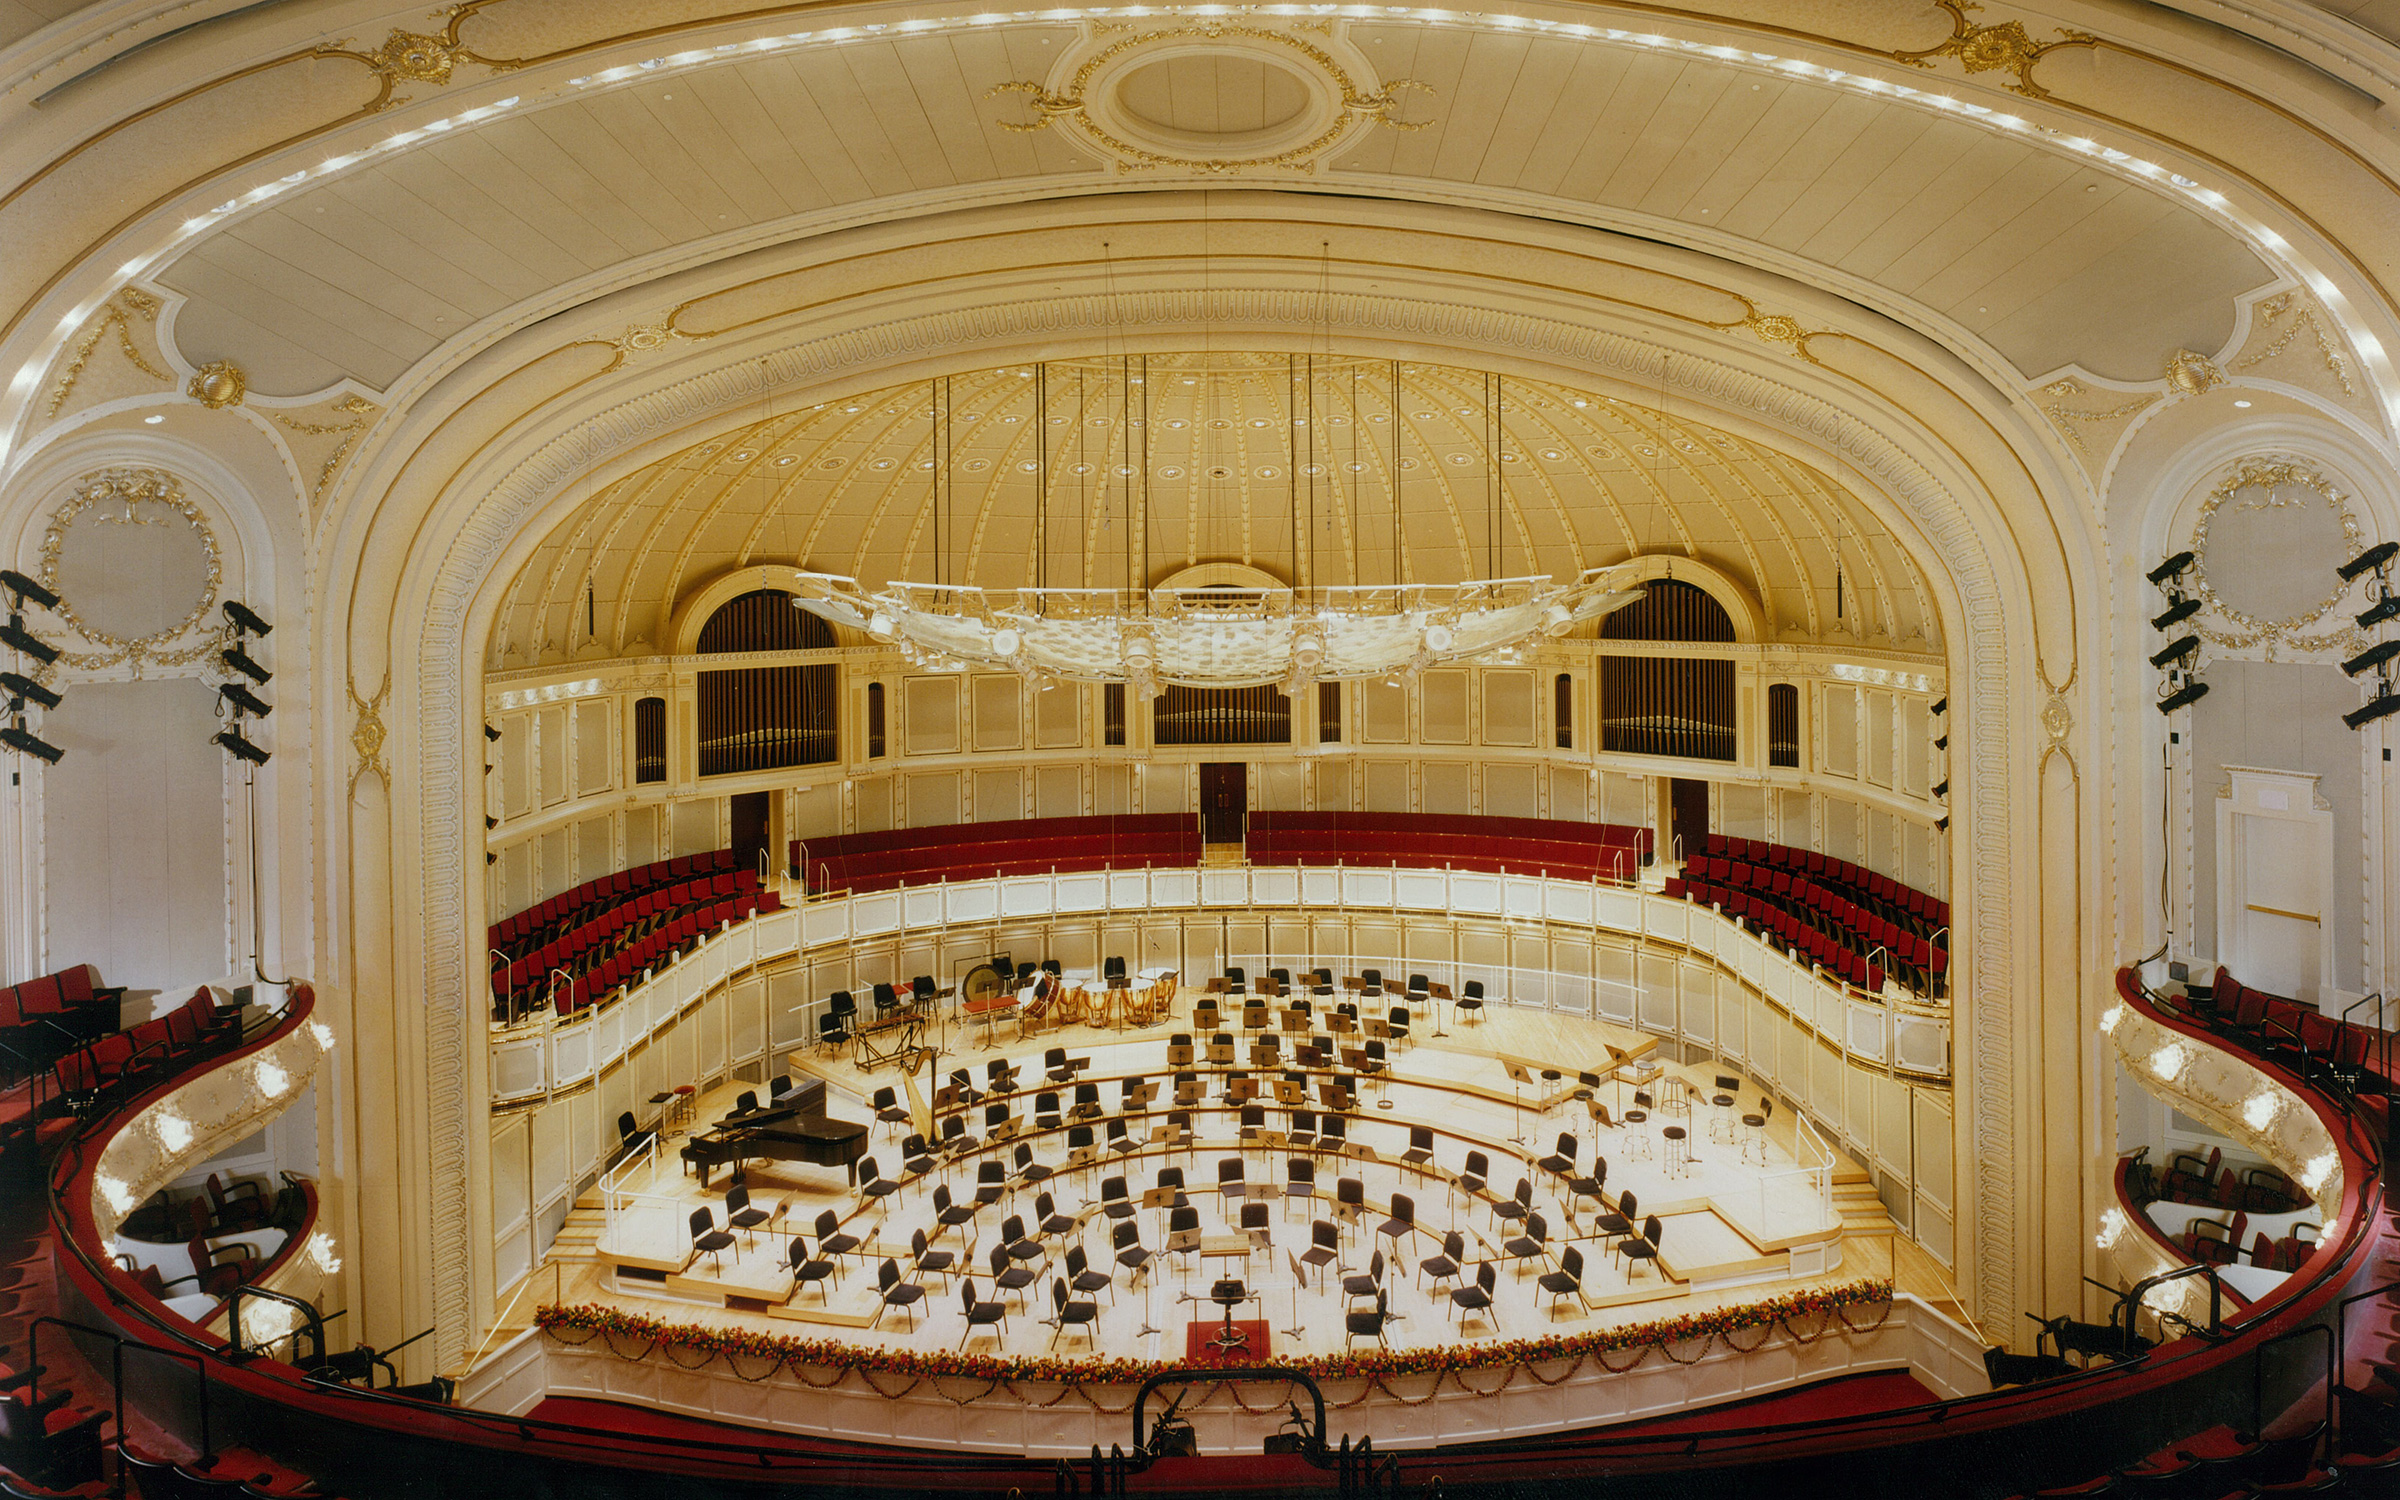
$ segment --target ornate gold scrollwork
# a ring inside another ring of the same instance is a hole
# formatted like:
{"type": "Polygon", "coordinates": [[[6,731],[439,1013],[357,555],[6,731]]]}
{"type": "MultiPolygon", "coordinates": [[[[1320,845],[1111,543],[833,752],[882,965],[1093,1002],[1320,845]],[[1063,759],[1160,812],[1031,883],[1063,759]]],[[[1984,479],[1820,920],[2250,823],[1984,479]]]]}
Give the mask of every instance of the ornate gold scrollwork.
{"type": "Polygon", "coordinates": [[[2256,456],[2239,459],[2202,504],[2190,544],[2195,555],[2194,592],[2230,629],[2201,624],[2194,627],[2204,640],[2223,649],[2240,650],[2263,646],[2270,655],[2277,649],[2312,651],[2359,649],[2363,639],[2353,625],[2312,636],[2300,634],[2340,604],[2350,587],[2341,583],[2319,603],[2299,616],[2270,621],[2235,609],[2215,593],[2206,576],[2210,522],[2217,511],[2242,490],[2260,492],[2237,509],[2278,509],[2295,504],[2277,492],[2292,489],[2306,490],[2334,508],[2346,543],[2356,551],[2363,533],[2345,498],[2321,472],[2293,458],[2256,456]]]}
{"type": "Polygon", "coordinates": [[[65,652],[59,659],[67,665],[86,670],[129,664],[138,676],[146,662],[166,666],[190,665],[213,652],[225,636],[222,628],[210,630],[193,645],[173,652],[163,648],[197,628],[216,602],[222,578],[222,562],[218,544],[201,509],[188,498],[173,475],[156,469],[110,469],[87,477],[53,513],[42,535],[40,577],[44,585],[62,597],[52,611],[99,651],[86,653],[65,652]],[[136,505],[163,505],[182,517],[197,534],[204,553],[207,574],[196,603],[181,621],[149,635],[129,640],[105,633],[81,619],[59,585],[58,562],[68,528],[82,511],[107,503],[119,504],[130,514],[136,505]]]}
{"type": "Polygon", "coordinates": [[[1931,69],[1933,57],[1956,56],[1967,75],[2002,69],[2016,75],[2009,89],[2030,98],[2047,99],[2050,93],[2032,78],[2033,67],[2048,53],[2066,47],[2095,47],[2101,39],[2092,34],[2062,27],[2058,29],[2061,41],[2037,43],[2018,20],[1980,25],[1970,24],[1966,13],[1982,9],[1976,0],[1933,0],[1952,15],[1953,35],[1932,47],[1916,50],[1897,50],[1888,54],[1896,61],[1931,69]]]}
{"type": "Polygon", "coordinates": [[[69,397],[100,342],[113,331],[122,356],[143,373],[159,380],[172,380],[169,371],[153,366],[131,340],[131,322],[134,317],[153,323],[161,304],[158,298],[136,287],[126,286],[106,302],[73,353],[55,385],[44,416],[55,417],[69,397]]]}

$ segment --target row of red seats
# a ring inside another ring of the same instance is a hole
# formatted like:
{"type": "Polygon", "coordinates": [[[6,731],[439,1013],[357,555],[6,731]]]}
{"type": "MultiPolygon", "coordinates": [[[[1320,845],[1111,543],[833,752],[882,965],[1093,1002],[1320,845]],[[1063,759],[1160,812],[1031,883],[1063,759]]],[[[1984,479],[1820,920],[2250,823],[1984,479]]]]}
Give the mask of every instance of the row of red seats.
{"type": "Polygon", "coordinates": [[[1705,881],[1670,878],[1666,883],[1665,894],[1672,899],[1689,899],[1700,904],[1717,906],[1735,920],[1753,923],[1788,949],[1795,950],[1852,986],[1872,993],[1880,990],[1885,976],[1884,968],[1764,897],[1705,881]]]}
{"type": "Polygon", "coordinates": [[[497,966],[493,978],[495,989],[504,994],[522,983],[538,988],[552,969],[563,968],[579,972],[607,957],[613,948],[624,945],[619,934],[644,922],[665,925],[701,903],[757,894],[758,884],[754,870],[736,870],[686,880],[670,887],[656,889],[612,907],[531,952],[497,966]]]}
{"type": "Polygon", "coordinates": [[[962,880],[1079,869],[1194,866],[1200,854],[1200,839],[1192,818],[1180,815],[1012,820],[886,831],[793,843],[793,856],[811,890],[873,891],[939,880],[962,880]]]}
{"type": "Polygon", "coordinates": [[[1886,919],[1833,888],[1806,875],[1723,857],[1697,856],[1686,862],[1686,877],[1722,883],[1738,890],[1749,890],[1779,902],[1797,902],[1822,914],[1826,919],[1859,938],[1862,952],[1880,947],[1912,968],[1936,977],[1947,970],[1949,954],[1924,935],[1886,919]]]}
{"type": "Polygon", "coordinates": [[[2237,1212],[2229,1226],[2210,1220],[2198,1220],[2184,1234],[2174,1237],[2173,1244],[2193,1261],[2224,1266],[2241,1262],[2246,1253],[2249,1264],[2260,1269],[2287,1271],[2294,1269],[2317,1245],[2313,1226],[2299,1225],[2279,1240],[2262,1231],[2250,1232],[2247,1212],[2237,1212]],[[2245,1252],[2243,1241],[2247,1234],[2252,1241],[2245,1252]]]}
{"type": "Polygon", "coordinates": [[[2223,1166],[2223,1148],[2213,1148],[2204,1160],[2195,1152],[2177,1153],[2159,1180],[2159,1196],[2164,1201],[2261,1213],[2288,1213],[2303,1206],[2307,1197],[2278,1169],[2271,1166],[2251,1167],[2237,1178],[2233,1169],[2223,1166]]]}
{"type": "MultiPolygon", "coordinates": [[[[722,924],[783,908],[780,892],[748,890],[732,895],[714,897],[684,909],[667,922],[587,968],[571,970],[576,982],[560,993],[555,1004],[560,1015],[569,1015],[593,1003],[665,957],[683,949],[702,934],[722,924]]],[[[538,976],[527,980],[529,987],[538,987],[538,976]]]]}
{"type": "Polygon", "coordinates": [[[61,971],[0,990],[0,1041],[21,1067],[33,1067],[74,1046],[118,1030],[123,987],[95,985],[90,967],[79,963],[61,971]]]}
{"type": "Polygon", "coordinates": [[[1562,820],[1414,814],[1260,813],[1249,819],[1246,855],[1254,863],[1272,865],[1416,865],[1583,880],[1602,878],[1631,879],[1638,871],[1649,842],[1649,830],[1562,820]]]}
{"type": "Polygon", "coordinates": [[[492,926],[487,940],[493,950],[509,950],[522,945],[522,940],[574,918],[592,909],[614,908],[632,897],[694,878],[732,870],[736,862],[733,849],[725,848],[698,855],[675,857],[598,878],[551,897],[492,926]]]}
{"type": "Polygon", "coordinates": [[[1259,812],[1248,817],[1249,836],[1329,832],[1337,834],[1443,836],[1512,841],[1543,841],[1604,848],[1629,848],[1645,854],[1653,850],[1653,832],[1646,827],[1539,818],[1525,818],[1453,814],[1318,811],[1314,812],[1259,812]]]}
{"type": "Polygon", "coordinates": [[[185,1067],[190,1061],[237,1043],[241,1034],[240,1007],[219,1008],[211,991],[202,986],[182,1007],[126,1031],[113,1032],[57,1057],[33,1087],[0,1096],[0,1138],[19,1145],[28,1139],[39,1149],[45,1149],[112,1098],[185,1067]]]}
{"type": "Polygon", "coordinates": [[[1934,930],[1950,925],[1949,903],[1862,866],[1816,851],[1763,841],[1710,833],[1698,852],[1815,876],[1860,891],[1926,922],[1934,930]]]}
{"type": "Polygon", "coordinates": [[[2244,1034],[2254,1043],[2270,1052],[2297,1052],[2299,1062],[2324,1062],[2338,1074],[2355,1076],[2375,1060],[2387,1037],[2380,1029],[2342,1020],[2288,998],[2246,987],[2220,966],[2212,990],[2216,1024],[2244,1034]]]}

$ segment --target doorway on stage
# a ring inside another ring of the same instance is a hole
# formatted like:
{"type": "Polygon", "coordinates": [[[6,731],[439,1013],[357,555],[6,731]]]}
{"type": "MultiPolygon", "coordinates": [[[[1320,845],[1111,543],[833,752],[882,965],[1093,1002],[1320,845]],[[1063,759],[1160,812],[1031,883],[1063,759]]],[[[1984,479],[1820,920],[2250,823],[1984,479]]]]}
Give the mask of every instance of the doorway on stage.
{"type": "Polygon", "coordinates": [[[770,826],[772,794],[764,791],[736,794],[730,797],[730,841],[738,868],[757,868],[761,852],[771,847],[773,834],[770,826]]]}
{"type": "Polygon", "coordinates": [[[1669,785],[1670,845],[1686,857],[1702,851],[1709,828],[1709,782],[1700,779],[1672,778],[1669,785]]]}
{"type": "Polygon", "coordinates": [[[1239,844],[1245,841],[1247,808],[1246,763],[1203,763],[1200,767],[1200,794],[1203,840],[1209,844],[1239,844]]]}

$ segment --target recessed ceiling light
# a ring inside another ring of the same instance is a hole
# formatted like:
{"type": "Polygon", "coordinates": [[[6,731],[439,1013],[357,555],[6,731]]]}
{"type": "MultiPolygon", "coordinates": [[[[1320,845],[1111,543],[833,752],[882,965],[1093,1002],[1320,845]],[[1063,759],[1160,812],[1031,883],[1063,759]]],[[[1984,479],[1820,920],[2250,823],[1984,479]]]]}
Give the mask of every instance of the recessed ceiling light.
{"type": "Polygon", "coordinates": [[[855,413],[861,410],[861,407],[857,405],[849,405],[844,407],[844,411],[850,413],[855,413]]]}
{"type": "MultiPolygon", "coordinates": [[[[144,424],[157,425],[164,421],[163,414],[153,414],[143,417],[144,424]]],[[[2246,401],[2240,404],[2247,405],[2246,401]]]]}
{"type": "Polygon", "coordinates": [[[785,455],[776,460],[777,466],[788,466],[792,465],[798,461],[796,455],[785,455]]]}
{"type": "Polygon", "coordinates": [[[737,461],[746,461],[756,456],[754,450],[740,450],[731,454],[731,458],[737,461]]]}
{"type": "MultiPolygon", "coordinates": [[[[2252,403],[2246,399],[2237,399],[2232,403],[2235,407],[2246,409],[2251,407],[2252,403]]],[[[156,421],[156,417],[148,420],[156,421]]]]}

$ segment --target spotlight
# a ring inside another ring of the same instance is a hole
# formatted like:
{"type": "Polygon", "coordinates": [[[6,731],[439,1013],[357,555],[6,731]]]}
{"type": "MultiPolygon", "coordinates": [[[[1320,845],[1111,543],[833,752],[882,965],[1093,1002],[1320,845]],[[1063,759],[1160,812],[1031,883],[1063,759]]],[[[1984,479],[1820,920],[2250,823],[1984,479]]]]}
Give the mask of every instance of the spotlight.
{"type": "Polygon", "coordinates": [[[494,816],[487,814],[484,819],[487,830],[488,831],[496,827],[499,820],[494,816]]]}
{"type": "Polygon", "coordinates": [[[2151,628],[2162,630],[2197,613],[2202,606],[2197,599],[2185,598],[2172,603],[2162,614],[2151,619],[2151,628]]]}
{"type": "Polygon", "coordinates": [[[244,674],[263,686],[271,682],[272,673],[249,656],[241,646],[237,645],[220,653],[220,659],[228,667],[244,674]]]}
{"type": "Polygon", "coordinates": [[[2210,686],[2206,682],[2194,680],[2170,696],[2158,701],[2157,706],[2162,714],[2170,714],[2174,711],[2195,702],[2210,691],[2210,686]]]}
{"type": "Polygon", "coordinates": [[[2163,587],[2186,571],[2195,560],[2194,552],[2187,550],[2168,557],[2146,575],[2151,584],[2163,587]]]}
{"type": "Polygon", "coordinates": [[[2345,725],[2355,730],[2370,722],[2381,718],[2400,710],[2400,695],[2395,695],[2387,688],[2380,691],[2363,706],[2342,716],[2345,725]]]}
{"type": "Polygon", "coordinates": [[[55,662],[60,654],[59,650],[22,629],[19,616],[12,615],[6,625],[0,627],[0,642],[45,665],[55,662]]]}
{"type": "Polygon", "coordinates": [[[1947,709],[1947,700],[1946,696],[1933,703],[1930,712],[1936,716],[1945,714],[1947,709]]]}
{"type": "Polygon", "coordinates": [[[0,671],[0,687],[16,698],[35,703],[46,709],[55,708],[62,702],[61,695],[20,674],[0,671]]]}
{"type": "Polygon", "coordinates": [[[60,602],[59,596],[35,580],[13,570],[0,570],[0,586],[17,595],[20,606],[27,600],[43,608],[55,608],[60,602]]]}
{"type": "Polygon", "coordinates": [[[1950,789],[1950,781],[1946,778],[1933,787],[1931,795],[1937,799],[1946,798],[1950,789]]]}
{"type": "Polygon", "coordinates": [[[232,623],[237,633],[246,633],[263,637],[271,633],[272,626],[241,602],[236,600],[225,600],[222,606],[223,611],[232,623]]]}
{"type": "Polygon", "coordinates": [[[2371,607],[2357,616],[2357,622],[2361,627],[2372,629],[2400,617],[2400,595],[2386,594],[2371,607]]]}
{"type": "Polygon", "coordinates": [[[1949,743],[1949,737],[1945,735],[1936,739],[1934,743],[1934,748],[1938,750],[1946,750],[1949,743]]]}
{"type": "Polygon", "coordinates": [[[2367,670],[2382,667],[2396,656],[2400,656],[2400,641],[2384,641],[2341,663],[2343,672],[2354,677],[2367,670]]]}
{"type": "Polygon", "coordinates": [[[1936,831],[1947,832],[1951,820],[1946,815],[1936,820],[1935,825],[1936,831]]]}
{"type": "Polygon", "coordinates": [[[219,686],[218,691],[223,698],[232,704],[237,712],[257,717],[264,717],[272,712],[272,705],[259,698],[247,688],[236,682],[227,682],[219,686]]]}
{"type": "Polygon", "coordinates": [[[496,742],[501,739],[501,734],[498,730],[487,723],[483,731],[487,742],[496,742]]]}
{"type": "Polygon", "coordinates": [[[2152,668],[2165,668],[2170,662],[2187,661],[2195,655],[2201,643],[2198,635],[2188,635],[2179,639],[2148,659],[2152,668]]]}
{"type": "Polygon", "coordinates": [[[2341,580],[2348,582],[2367,572],[2381,570],[2390,564],[2396,556],[2400,556],[2400,542],[2386,541],[2359,554],[2338,568],[2337,573],[2341,580]]]}
{"type": "Polygon", "coordinates": [[[211,736],[213,740],[231,753],[254,764],[265,764],[270,758],[270,753],[247,739],[234,730],[228,729],[211,736]]]}
{"type": "Polygon", "coordinates": [[[40,758],[47,763],[55,764],[62,758],[64,751],[36,737],[21,728],[0,728],[0,741],[22,753],[40,758]]]}

